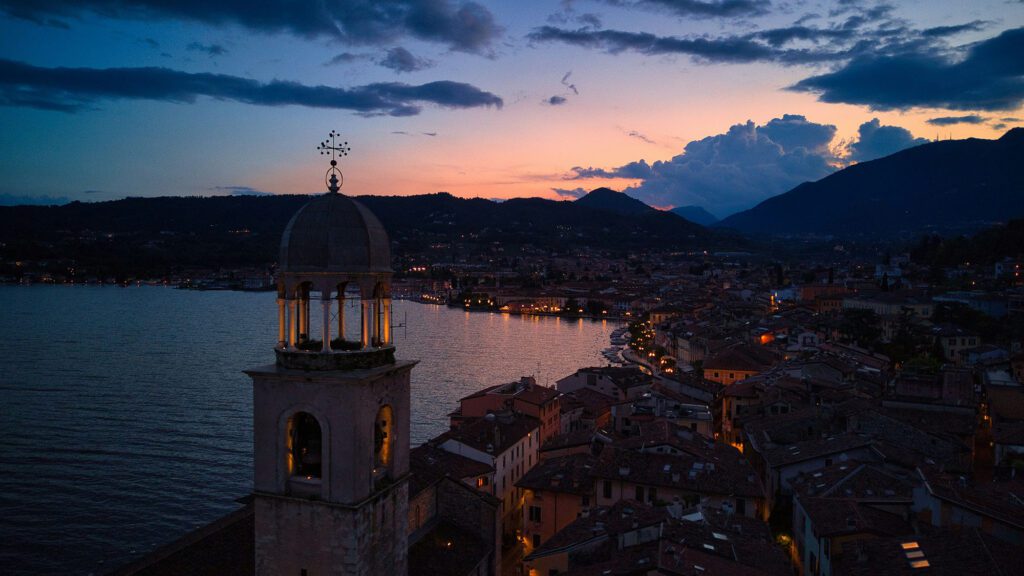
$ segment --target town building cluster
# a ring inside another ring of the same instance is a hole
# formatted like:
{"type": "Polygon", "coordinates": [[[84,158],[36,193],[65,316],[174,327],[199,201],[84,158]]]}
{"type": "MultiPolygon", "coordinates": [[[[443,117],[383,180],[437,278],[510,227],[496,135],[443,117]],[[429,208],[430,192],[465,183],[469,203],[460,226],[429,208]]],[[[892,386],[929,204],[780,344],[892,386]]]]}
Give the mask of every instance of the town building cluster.
{"type": "Polygon", "coordinates": [[[906,260],[901,267],[879,267],[877,279],[842,278],[829,269],[818,279],[779,287],[736,266],[723,266],[667,280],[653,303],[631,303],[627,345],[611,365],[583,367],[545,387],[530,378],[491,387],[462,399],[451,417],[451,430],[413,451],[446,451],[483,466],[488,473],[459,479],[497,498],[502,562],[494,572],[527,574],[805,574],[809,575],[1014,573],[1024,553],[1024,355],[1012,280],[1007,291],[939,291],[906,277],[913,268],[906,260]]]}
{"type": "Polygon", "coordinates": [[[328,193],[301,208],[286,229],[276,283],[279,329],[274,364],[253,369],[255,491],[241,510],[125,568],[124,574],[220,573],[318,575],[324,574],[583,575],[657,576],[712,575],[1011,574],[1024,562],[1024,319],[1017,263],[1006,262],[982,279],[976,270],[942,270],[942,288],[904,257],[893,257],[873,268],[863,263],[790,268],[738,254],[683,254],[614,263],[590,257],[562,262],[558,288],[501,287],[503,275],[484,271],[414,291],[458,307],[526,313],[563,313],[627,319],[612,335],[604,366],[569,366],[557,381],[480,382],[483,387],[451,408],[448,430],[417,447],[410,447],[410,376],[416,362],[396,360],[389,315],[400,288],[392,283],[390,242],[378,219],[358,202],[339,194],[336,178],[328,193]],[[309,331],[309,318],[320,307],[324,320],[319,341],[309,331]],[[355,313],[340,305],[348,293],[359,294],[355,313]],[[344,340],[346,322],[359,327],[357,341],[344,340]]]}

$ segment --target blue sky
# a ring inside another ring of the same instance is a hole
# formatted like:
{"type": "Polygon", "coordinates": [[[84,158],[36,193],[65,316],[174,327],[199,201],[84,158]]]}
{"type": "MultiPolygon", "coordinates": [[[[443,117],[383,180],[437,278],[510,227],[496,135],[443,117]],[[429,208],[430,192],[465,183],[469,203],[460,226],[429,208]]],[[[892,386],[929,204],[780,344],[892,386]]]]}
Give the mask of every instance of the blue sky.
{"type": "Polygon", "coordinates": [[[0,0],[0,201],[107,200],[126,196],[224,194],[245,190],[279,193],[319,193],[325,166],[314,146],[332,129],[342,132],[354,150],[343,162],[347,193],[391,195],[448,191],[461,196],[570,198],[604,184],[661,207],[697,204],[721,217],[855,161],[864,161],[937,137],[997,137],[1024,118],[1024,2],[1013,0],[962,2],[822,2],[739,0],[605,0],[561,2],[363,1],[334,0],[303,4],[305,13],[276,0],[261,2],[170,0],[0,0]]]}

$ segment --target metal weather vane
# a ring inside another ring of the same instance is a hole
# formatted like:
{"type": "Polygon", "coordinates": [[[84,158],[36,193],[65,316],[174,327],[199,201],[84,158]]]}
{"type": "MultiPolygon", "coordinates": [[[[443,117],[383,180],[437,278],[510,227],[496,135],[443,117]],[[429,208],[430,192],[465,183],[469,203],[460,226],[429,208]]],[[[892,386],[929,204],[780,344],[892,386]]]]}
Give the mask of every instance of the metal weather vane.
{"type": "Polygon", "coordinates": [[[347,140],[339,143],[340,135],[332,130],[329,134],[329,140],[323,140],[317,148],[321,155],[331,154],[331,159],[330,163],[331,167],[328,171],[325,179],[330,193],[337,193],[343,183],[343,176],[341,172],[337,167],[337,158],[347,156],[350,149],[347,140]]]}

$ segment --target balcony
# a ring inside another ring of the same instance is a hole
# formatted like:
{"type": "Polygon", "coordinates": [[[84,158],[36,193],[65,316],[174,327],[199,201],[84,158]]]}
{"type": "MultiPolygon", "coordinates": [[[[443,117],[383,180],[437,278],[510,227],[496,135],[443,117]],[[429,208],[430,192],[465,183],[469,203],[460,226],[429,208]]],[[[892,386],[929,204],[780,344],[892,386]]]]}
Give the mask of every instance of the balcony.
{"type": "Polygon", "coordinates": [[[278,365],[285,368],[312,371],[352,370],[373,368],[395,363],[395,348],[391,344],[383,347],[354,350],[333,350],[326,352],[309,350],[276,348],[275,352],[278,365]]]}

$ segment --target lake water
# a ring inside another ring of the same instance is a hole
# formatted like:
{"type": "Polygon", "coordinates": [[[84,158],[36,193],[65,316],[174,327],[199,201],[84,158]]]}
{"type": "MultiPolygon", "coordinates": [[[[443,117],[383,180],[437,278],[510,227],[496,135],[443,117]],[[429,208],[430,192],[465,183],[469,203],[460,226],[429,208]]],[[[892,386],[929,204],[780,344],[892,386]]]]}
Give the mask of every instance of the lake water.
{"type": "MultiPolygon", "coordinates": [[[[7,574],[102,574],[237,507],[233,500],[252,491],[251,383],[241,370],[273,362],[277,312],[273,293],[201,292],[152,287],[0,286],[0,572],[7,574]]],[[[421,360],[412,373],[413,446],[443,431],[459,398],[486,386],[533,375],[546,385],[582,366],[605,364],[600,352],[607,345],[614,323],[471,312],[410,302],[395,302],[395,321],[407,324],[394,330],[398,358],[421,360]]]]}

